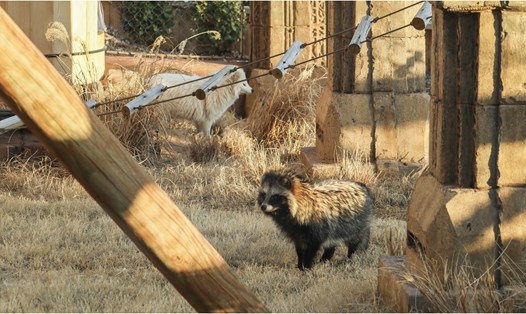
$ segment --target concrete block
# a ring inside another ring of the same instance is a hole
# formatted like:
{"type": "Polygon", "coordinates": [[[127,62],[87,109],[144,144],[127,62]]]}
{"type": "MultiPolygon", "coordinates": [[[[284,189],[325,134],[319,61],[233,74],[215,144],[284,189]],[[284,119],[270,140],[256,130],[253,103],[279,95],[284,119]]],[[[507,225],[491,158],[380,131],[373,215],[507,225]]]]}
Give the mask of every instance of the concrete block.
{"type": "Polygon", "coordinates": [[[496,60],[495,57],[497,54],[495,46],[495,38],[487,35],[496,33],[494,27],[495,19],[494,14],[490,11],[480,12],[479,19],[479,36],[478,62],[477,85],[477,103],[481,105],[495,105],[499,104],[498,94],[496,81],[499,79],[495,64],[496,60]]]}
{"type": "Polygon", "coordinates": [[[313,177],[318,178],[333,178],[338,176],[339,169],[340,169],[338,164],[333,162],[329,162],[324,160],[317,156],[316,152],[315,147],[305,147],[300,152],[300,159],[305,167],[308,174],[313,177]]]}
{"type": "Polygon", "coordinates": [[[446,199],[445,208],[449,217],[449,221],[453,226],[457,243],[457,252],[460,253],[459,257],[463,257],[463,253],[468,253],[472,263],[481,267],[485,270],[486,266],[491,265],[494,260],[496,251],[494,227],[497,221],[498,212],[491,200],[487,190],[467,189],[448,189],[448,196],[446,199]]]}
{"type": "Polygon", "coordinates": [[[458,149],[458,121],[457,112],[455,107],[451,108],[440,101],[433,99],[431,103],[430,112],[430,129],[429,158],[429,168],[432,174],[443,184],[453,184],[457,182],[458,149]]]}
{"type": "Polygon", "coordinates": [[[316,106],[316,155],[323,160],[331,161],[335,160],[336,149],[339,144],[338,142],[341,134],[340,119],[333,103],[333,97],[334,93],[330,85],[324,89],[316,106]]]}
{"type": "Polygon", "coordinates": [[[371,109],[372,105],[372,99],[371,95],[365,94],[344,94],[332,92],[329,85],[323,92],[317,105],[316,118],[316,130],[317,134],[316,143],[316,154],[321,158],[329,161],[334,160],[337,149],[343,149],[352,152],[358,152],[361,154],[369,155],[373,139],[371,135],[373,122],[371,109]]]}
{"type": "MultiPolygon", "coordinates": [[[[506,3],[506,8],[511,10],[513,11],[517,11],[526,12],[526,1],[513,1],[506,3]]],[[[496,1],[490,1],[493,2],[498,2],[496,1]]]]}
{"type": "Polygon", "coordinates": [[[375,92],[373,95],[374,117],[376,126],[375,137],[376,157],[379,159],[392,159],[397,160],[397,130],[394,98],[394,94],[390,92],[375,92]]]}
{"type": "Polygon", "coordinates": [[[428,118],[429,114],[430,98],[427,93],[416,93],[414,94],[395,94],[394,99],[396,130],[396,142],[397,160],[408,163],[419,163],[428,160],[429,136],[429,127],[428,118]]]}
{"type": "Polygon", "coordinates": [[[505,104],[519,104],[526,105],[526,48],[526,14],[523,12],[514,12],[504,10],[502,13],[502,44],[501,71],[500,71],[502,82],[502,102],[505,104]]]}
{"type": "Polygon", "coordinates": [[[406,271],[405,266],[406,257],[402,256],[384,256],[379,259],[378,272],[378,293],[384,304],[391,307],[391,311],[400,313],[419,312],[432,312],[432,308],[428,300],[410,283],[405,280],[402,275],[406,271]]]}
{"type": "Polygon", "coordinates": [[[477,13],[481,11],[486,11],[505,6],[505,4],[501,2],[497,1],[441,1],[436,3],[438,7],[448,11],[468,13],[471,12],[477,13]]]}
{"type": "Polygon", "coordinates": [[[526,118],[526,106],[520,105],[505,105],[499,106],[500,118],[501,122],[500,129],[500,143],[498,159],[498,170],[500,174],[498,181],[499,186],[511,186],[524,185],[526,182],[526,167],[523,166],[526,164],[526,146],[524,142],[526,139],[526,124],[522,123],[526,118]]]}
{"type": "MultiPolygon", "coordinates": [[[[413,37],[407,38],[406,45],[407,54],[406,57],[406,64],[408,68],[407,83],[409,93],[417,93],[426,92],[426,41],[425,32],[422,32],[423,37],[413,37]]],[[[394,76],[398,78],[398,73],[395,68],[394,76]]]]}
{"type": "Polygon", "coordinates": [[[354,61],[354,73],[350,73],[354,76],[354,93],[371,93],[372,87],[369,81],[370,65],[371,60],[369,54],[370,47],[372,44],[367,42],[362,45],[360,53],[355,56],[354,61]]]}
{"type": "Polygon", "coordinates": [[[425,92],[425,37],[411,38],[382,38],[374,39],[372,43],[373,54],[374,60],[382,60],[374,63],[373,78],[373,91],[394,91],[398,93],[421,92],[425,92]]]}
{"type": "MultiPolygon", "coordinates": [[[[417,5],[400,12],[395,15],[382,19],[375,23],[373,29],[373,35],[375,36],[400,27],[412,20],[422,5],[417,5]]],[[[372,3],[371,16],[376,17],[383,16],[408,6],[414,3],[410,1],[376,1],[372,3]]],[[[419,37],[424,36],[424,32],[419,31],[412,27],[408,27],[385,36],[391,38],[396,38],[419,37]]],[[[359,15],[359,11],[357,9],[357,15],[359,15]]]]}
{"type": "Polygon", "coordinates": [[[374,93],[373,96],[366,94],[344,94],[332,92],[326,87],[317,106],[317,133],[316,152],[319,157],[326,160],[334,160],[336,149],[342,149],[353,152],[358,152],[369,157],[374,144],[377,159],[389,159],[396,160],[406,163],[419,163],[427,159],[427,151],[428,125],[427,121],[429,98],[428,94],[420,94],[398,95],[391,93],[374,93]],[[373,124],[375,128],[375,134],[374,143],[372,136],[373,124]],[[374,123],[372,110],[374,109],[374,123]]]}
{"type": "MultiPolygon", "coordinates": [[[[385,38],[379,38],[372,41],[372,47],[373,55],[376,60],[383,60],[380,62],[374,62],[373,79],[373,90],[380,92],[390,92],[394,90],[395,80],[393,76],[393,54],[395,42],[391,39],[385,38]]],[[[398,90],[396,91],[402,92],[407,90],[406,80],[402,78],[401,82],[397,82],[398,90]]],[[[404,66],[401,75],[405,74],[406,69],[404,66]]],[[[399,80],[401,78],[395,78],[399,80]]]]}
{"type": "Polygon", "coordinates": [[[474,186],[478,188],[487,189],[497,184],[498,173],[497,168],[498,131],[497,127],[498,117],[498,106],[475,106],[475,170],[475,179],[474,186]]]}
{"type": "Polygon", "coordinates": [[[371,145],[373,145],[372,130],[373,121],[372,116],[372,96],[367,94],[347,94],[333,93],[333,104],[339,117],[339,126],[341,129],[339,140],[339,147],[350,152],[357,152],[370,155],[371,145]]]}
{"type": "MultiPolygon", "coordinates": [[[[526,228],[523,227],[526,225],[526,188],[522,187],[515,188],[505,187],[498,189],[498,194],[502,204],[502,213],[500,219],[500,232],[502,244],[505,249],[504,257],[505,261],[503,264],[504,280],[514,274],[520,274],[522,278],[526,267],[526,228]]],[[[526,277],[522,279],[526,282],[526,277]]]]}
{"type": "Polygon", "coordinates": [[[490,199],[488,191],[472,189],[459,189],[443,185],[431,175],[425,173],[418,180],[409,205],[407,217],[407,227],[413,241],[408,241],[408,249],[422,248],[426,256],[439,262],[448,260],[449,266],[458,264],[467,259],[475,268],[480,273],[486,270],[488,265],[493,264],[496,254],[496,249],[494,228],[497,221],[497,210],[490,199]]]}

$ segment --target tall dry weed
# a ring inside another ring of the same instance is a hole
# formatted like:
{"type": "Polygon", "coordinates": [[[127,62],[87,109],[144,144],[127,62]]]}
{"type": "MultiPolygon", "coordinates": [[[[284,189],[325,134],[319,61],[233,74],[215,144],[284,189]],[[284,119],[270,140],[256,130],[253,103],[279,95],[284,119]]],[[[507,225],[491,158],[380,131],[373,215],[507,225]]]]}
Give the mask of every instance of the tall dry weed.
{"type": "Polygon", "coordinates": [[[9,191],[9,194],[15,197],[23,196],[28,199],[44,199],[48,200],[71,199],[82,197],[87,197],[86,193],[78,182],[72,178],[70,174],[63,168],[58,163],[55,159],[45,155],[40,157],[26,156],[14,157],[5,162],[0,163],[0,174],[2,178],[0,181],[0,191],[9,191]]]}
{"type": "Polygon", "coordinates": [[[314,66],[299,68],[289,72],[280,80],[276,80],[273,89],[269,91],[260,91],[263,95],[259,98],[266,100],[261,106],[254,107],[247,120],[247,128],[253,133],[254,137],[263,142],[266,146],[275,147],[284,143],[292,144],[296,142],[304,143],[315,139],[315,109],[326,79],[326,68],[314,66]]]}
{"type": "Polygon", "coordinates": [[[405,281],[413,285],[424,295],[435,312],[475,312],[482,313],[513,312],[523,312],[526,308],[526,297],[525,272],[509,258],[501,258],[502,265],[496,268],[497,264],[488,265],[481,271],[480,267],[474,266],[466,256],[452,260],[434,260],[421,255],[420,267],[413,267],[414,269],[404,271],[403,276],[405,281]],[[495,272],[498,268],[504,275],[506,285],[502,287],[496,282],[495,272]]]}

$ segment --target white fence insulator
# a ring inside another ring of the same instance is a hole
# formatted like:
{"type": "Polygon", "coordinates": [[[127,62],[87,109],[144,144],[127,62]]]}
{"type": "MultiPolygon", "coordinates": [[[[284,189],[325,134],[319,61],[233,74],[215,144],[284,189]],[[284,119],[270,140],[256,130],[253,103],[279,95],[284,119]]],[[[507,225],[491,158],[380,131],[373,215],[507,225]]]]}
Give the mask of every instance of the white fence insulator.
{"type": "Polygon", "coordinates": [[[220,84],[226,80],[234,71],[235,67],[232,65],[228,65],[217,72],[210,78],[204,83],[203,83],[199,89],[195,91],[195,95],[198,99],[203,100],[205,99],[207,94],[220,84]]]}
{"type": "Polygon", "coordinates": [[[365,15],[356,29],[351,40],[349,44],[350,51],[355,54],[357,54],[360,52],[362,44],[366,41],[372,25],[373,19],[370,15],[365,15]]]}
{"type": "Polygon", "coordinates": [[[425,1],[420,9],[415,16],[411,22],[411,24],[415,29],[419,30],[423,30],[426,28],[430,27],[430,26],[432,22],[432,4],[427,1],[425,1]]]}
{"type": "Polygon", "coordinates": [[[141,107],[146,105],[150,103],[159,97],[163,92],[166,87],[162,84],[158,84],[153,87],[139,96],[134,99],[124,106],[122,110],[125,117],[129,117],[132,114],[138,111],[141,107]]]}
{"type": "Polygon", "coordinates": [[[5,130],[12,130],[24,127],[24,124],[20,118],[16,115],[7,118],[0,121],[0,129],[5,130]]]}
{"type": "MultiPolygon", "coordinates": [[[[12,130],[25,127],[25,126],[22,120],[16,115],[15,115],[8,118],[1,120],[0,121],[0,129],[3,130],[12,130]]],[[[98,103],[94,100],[90,99],[85,103],[88,108],[90,109],[95,105],[98,103]]]]}
{"type": "Polygon", "coordinates": [[[85,102],[85,103],[88,108],[91,109],[96,105],[97,105],[97,101],[96,101],[92,99],[89,100],[85,102]]]}
{"type": "Polygon", "coordinates": [[[277,79],[281,79],[287,71],[289,67],[293,65],[296,60],[303,49],[303,43],[300,41],[295,41],[283,56],[275,68],[271,70],[272,75],[277,79]]]}

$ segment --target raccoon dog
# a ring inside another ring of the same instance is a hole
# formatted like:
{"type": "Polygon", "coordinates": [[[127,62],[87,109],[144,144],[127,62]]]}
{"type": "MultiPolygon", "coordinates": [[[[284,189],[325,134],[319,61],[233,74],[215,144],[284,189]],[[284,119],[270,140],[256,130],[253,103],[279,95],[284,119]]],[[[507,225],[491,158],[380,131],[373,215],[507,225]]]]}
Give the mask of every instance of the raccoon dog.
{"type": "Polygon", "coordinates": [[[365,250],[368,246],[370,231],[370,224],[374,208],[373,199],[369,190],[363,183],[333,180],[329,180],[312,183],[308,182],[304,177],[289,170],[266,172],[261,179],[257,204],[261,211],[271,217],[284,234],[294,242],[298,259],[297,266],[301,271],[311,268],[318,251],[323,248],[324,252],[321,258],[322,262],[330,260],[334,254],[336,246],[343,242],[348,248],[349,259],[356,250],[365,250]]]}

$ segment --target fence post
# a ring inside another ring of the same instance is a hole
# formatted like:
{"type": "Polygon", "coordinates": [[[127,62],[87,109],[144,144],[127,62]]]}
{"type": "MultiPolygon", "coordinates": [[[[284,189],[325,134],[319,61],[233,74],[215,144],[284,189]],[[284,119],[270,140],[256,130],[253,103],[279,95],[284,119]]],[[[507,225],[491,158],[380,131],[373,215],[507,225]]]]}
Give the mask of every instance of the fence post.
{"type": "Polygon", "coordinates": [[[196,310],[202,312],[257,312],[268,311],[260,301],[243,285],[238,282],[225,261],[176,206],[167,195],[132,157],[95,115],[91,113],[72,88],[56,71],[5,12],[0,7],[0,95],[30,129],[63,164],[119,226],[196,310]]]}

